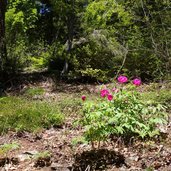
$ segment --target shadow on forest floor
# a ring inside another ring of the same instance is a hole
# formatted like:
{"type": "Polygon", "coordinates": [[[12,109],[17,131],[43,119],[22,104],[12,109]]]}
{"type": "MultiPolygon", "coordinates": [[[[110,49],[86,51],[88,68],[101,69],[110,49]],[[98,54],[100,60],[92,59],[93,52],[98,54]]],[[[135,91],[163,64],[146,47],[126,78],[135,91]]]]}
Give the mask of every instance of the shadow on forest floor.
{"type": "Polygon", "coordinates": [[[75,92],[79,93],[85,90],[89,92],[91,88],[91,84],[93,85],[98,84],[94,81],[93,83],[92,79],[90,82],[87,78],[75,79],[68,79],[60,76],[60,72],[58,71],[41,71],[37,72],[23,73],[12,75],[7,76],[4,80],[0,80],[0,88],[1,92],[5,91],[10,92],[14,92],[19,93],[25,87],[34,86],[39,85],[43,83],[51,84],[51,91],[56,92],[74,93],[75,92]],[[89,86],[86,84],[87,82],[89,85],[89,86]]]}
{"type": "Polygon", "coordinates": [[[77,154],[75,157],[75,162],[72,169],[74,171],[81,171],[90,170],[88,171],[95,170],[103,170],[109,166],[112,166],[121,167],[122,165],[126,165],[124,156],[117,152],[105,149],[98,149],[100,150],[96,150],[86,151],[80,154],[77,154]]]}
{"type": "Polygon", "coordinates": [[[57,72],[55,73],[54,71],[53,73],[48,71],[39,71],[35,72],[25,72],[17,74],[11,75],[6,75],[4,79],[3,79],[1,83],[4,84],[2,85],[7,87],[7,88],[11,86],[18,87],[19,85],[31,83],[37,83],[47,80],[47,78],[59,79],[59,73],[57,72]]]}

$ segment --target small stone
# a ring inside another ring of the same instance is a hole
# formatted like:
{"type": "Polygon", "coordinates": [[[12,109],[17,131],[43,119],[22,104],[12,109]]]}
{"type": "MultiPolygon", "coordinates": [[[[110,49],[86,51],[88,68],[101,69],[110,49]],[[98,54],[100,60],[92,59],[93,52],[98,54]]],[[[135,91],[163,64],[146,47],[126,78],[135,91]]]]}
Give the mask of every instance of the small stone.
{"type": "Polygon", "coordinates": [[[34,150],[32,151],[27,151],[22,154],[32,155],[35,155],[39,153],[38,151],[34,150]]]}
{"type": "Polygon", "coordinates": [[[30,159],[30,155],[26,154],[20,154],[16,157],[20,160],[18,161],[22,161],[20,162],[30,159]]]}
{"type": "Polygon", "coordinates": [[[70,168],[69,170],[70,166],[66,166],[56,163],[52,163],[51,165],[51,169],[57,171],[70,171],[70,168]]]}

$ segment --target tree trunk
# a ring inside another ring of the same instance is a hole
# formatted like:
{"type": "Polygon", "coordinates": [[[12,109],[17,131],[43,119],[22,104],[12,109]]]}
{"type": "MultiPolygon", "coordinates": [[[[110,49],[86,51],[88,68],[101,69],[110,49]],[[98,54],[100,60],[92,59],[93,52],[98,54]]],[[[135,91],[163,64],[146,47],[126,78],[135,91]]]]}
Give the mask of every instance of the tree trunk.
{"type": "Polygon", "coordinates": [[[1,75],[4,70],[4,61],[6,60],[7,56],[6,42],[5,37],[5,15],[7,3],[7,0],[0,0],[0,73],[1,75]]]}
{"type": "Polygon", "coordinates": [[[68,73],[68,66],[69,68],[68,60],[72,47],[73,36],[74,20],[74,0],[72,0],[71,5],[71,10],[68,15],[67,18],[67,26],[68,34],[67,47],[66,52],[67,50],[67,56],[65,60],[65,63],[63,69],[61,73],[61,76],[63,76],[68,73]]]}

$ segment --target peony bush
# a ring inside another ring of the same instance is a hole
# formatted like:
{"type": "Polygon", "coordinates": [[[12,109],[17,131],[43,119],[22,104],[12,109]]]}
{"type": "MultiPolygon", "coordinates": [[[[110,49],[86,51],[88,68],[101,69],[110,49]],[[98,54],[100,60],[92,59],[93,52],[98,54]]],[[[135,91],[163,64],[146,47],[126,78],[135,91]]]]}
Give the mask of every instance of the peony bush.
{"type": "MultiPolygon", "coordinates": [[[[140,93],[136,91],[136,86],[141,86],[141,80],[137,78],[132,81],[132,83],[135,87],[134,91],[128,91],[127,89],[119,88],[114,87],[113,89],[101,89],[96,101],[89,101],[87,98],[83,105],[83,113],[82,117],[79,122],[84,128],[84,135],[86,140],[92,143],[92,147],[94,148],[94,142],[98,142],[100,144],[101,141],[105,141],[107,139],[112,135],[121,136],[128,136],[130,137],[135,136],[143,138],[148,137],[153,137],[160,134],[160,130],[158,129],[158,125],[165,124],[167,123],[167,118],[165,106],[158,104],[147,104],[140,100],[140,93]]],[[[125,76],[119,76],[117,80],[119,83],[123,84],[128,82],[128,78],[125,76]]]]}

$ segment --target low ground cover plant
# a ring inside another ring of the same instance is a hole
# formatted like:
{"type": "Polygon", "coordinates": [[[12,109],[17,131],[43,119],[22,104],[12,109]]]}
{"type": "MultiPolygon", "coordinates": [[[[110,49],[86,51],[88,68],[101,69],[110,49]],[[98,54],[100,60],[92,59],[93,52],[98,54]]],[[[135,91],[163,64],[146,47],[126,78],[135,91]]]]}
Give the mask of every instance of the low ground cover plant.
{"type": "Polygon", "coordinates": [[[16,150],[20,148],[20,144],[19,144],[16,142],[11,142],[13,143],[8,143],[1,145],[0,146],[0,156],[4,156],[7,157],[10,152],[14,150],[16,150]]]}
{"type": "Polygon", "coordinates": [[[2,134],[8,131],[8,130],[23,131],[35,131],[40,130],[44,128],[48,128],[53,125],[58,126],[62,124],[64,120],[64,115],[62,114],[60,109],[55,103],[43,101],[38,101],[30,100],[19,97],[2,97],[4,98],[0,98],[0,134],[2,134]]]}
{"type": "Polygon", "coordinates": [[[148,91],[143,93],[141,97],[141,98],[143,101],[147,101],[148,98],[148,101],[151,101],[151,103],[157,103],[162,104],[166,106],[167,106],[167,110],[171,110],[171,89],[160,89],[157,91],[148,91]]]}
{"type": "Polygon", "coordinates": [[[136,89],[136,87],[141,85],[141,81],[139,78],[135,78],[131,83],[135,87],[130,91],[124,88],[124,84],[128,82],[128,78],[125,76],[119,76],[118,81],[120,84],[120,88],[114,87],[113,89],[103,88],[100,91],[100,97],[98,97],[96,101],[88,101],[85,96],[82,96],[83,104],[83,112],[82,117],[79,122],[84,128],[84,136],[86,140],[92,143],[92,147],[94,148],[94,142],[98,142],[99,145],[101,141],[104,141],[110,137],[110,135],[123,136],[131,137],[136,136],[142,138],[149,137],[153,137],[160,134],[159,125],[167,124],[167,118],[166,107],[158,103],[146,103],[141,100],[141,95],[136,89]]]}
{"type": "Polygon", "coordinates": [[[44,94],[44,89],[40,87],[32,87],[34,88],[29,88],[25,90],[24,95],[30,97],[32,97],[42,95],[44,94]]]}

